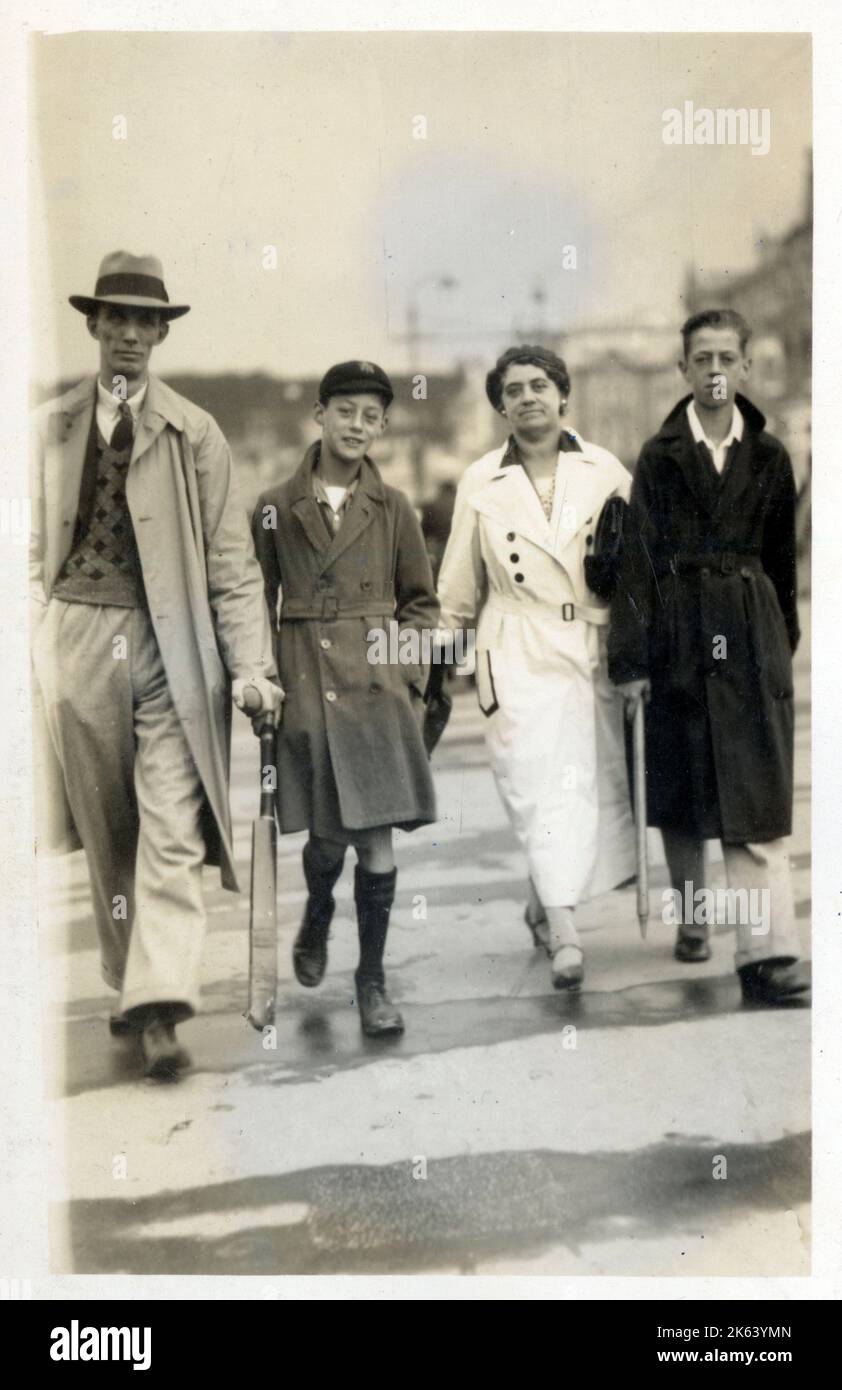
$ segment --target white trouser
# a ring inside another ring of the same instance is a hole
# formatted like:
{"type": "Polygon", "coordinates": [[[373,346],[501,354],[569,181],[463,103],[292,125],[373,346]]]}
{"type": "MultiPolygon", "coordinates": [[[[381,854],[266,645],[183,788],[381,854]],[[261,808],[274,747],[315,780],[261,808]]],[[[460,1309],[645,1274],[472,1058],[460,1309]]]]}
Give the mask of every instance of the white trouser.
{"type": "Polygon", "coordinates": [[[33,657],[44,700],[50,736],[62,767],[69,803],[86,854],[105,982],[122,992],[121,1009],[165,1001],[181,1005],[186,1016],[198,1007],[200,958],[206,928],[200,885],[206,848],[201,830],[202,786],[170,695],[151,621],[144,610],[65,602],[53,597],[36,634],[33,657]]]}

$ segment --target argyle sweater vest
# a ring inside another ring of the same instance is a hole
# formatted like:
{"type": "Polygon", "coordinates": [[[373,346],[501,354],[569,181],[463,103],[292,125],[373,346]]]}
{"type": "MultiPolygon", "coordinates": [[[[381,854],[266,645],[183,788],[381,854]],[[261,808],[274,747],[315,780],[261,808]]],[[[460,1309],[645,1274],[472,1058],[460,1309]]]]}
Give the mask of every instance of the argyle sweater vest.
{"type": "Polygon", "coordinates": [[[122,450],[114,450],[101,434],[94,417],[88,448],[89,452],[86,467],[96,481],[89,501],[81,497],[72,550],[63,565],[53,590],[54,595],[66,601],[125,607],[144,606],[145,600],[139,554],[126,498],[126,480],[131,454],[131,445],[122,450]]]}

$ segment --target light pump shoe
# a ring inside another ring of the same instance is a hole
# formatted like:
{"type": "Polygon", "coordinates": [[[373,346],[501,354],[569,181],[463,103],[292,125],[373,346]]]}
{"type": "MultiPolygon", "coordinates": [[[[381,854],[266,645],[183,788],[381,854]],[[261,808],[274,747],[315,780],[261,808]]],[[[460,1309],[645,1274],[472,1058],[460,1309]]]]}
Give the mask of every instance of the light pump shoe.
{"type": "Polygon", "coordinates": [[[581,947],[570,945],[563,945],[551,957],[551,976],[553,987],[557,990],[578,990],[584,978],[583,953],[581,947]]]}

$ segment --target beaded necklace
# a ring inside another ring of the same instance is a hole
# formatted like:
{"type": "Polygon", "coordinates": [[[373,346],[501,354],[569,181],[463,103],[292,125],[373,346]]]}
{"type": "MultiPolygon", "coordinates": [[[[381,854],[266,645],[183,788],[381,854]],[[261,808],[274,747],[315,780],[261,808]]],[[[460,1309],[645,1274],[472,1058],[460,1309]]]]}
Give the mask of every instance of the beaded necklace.
{"type": "Polygon", "coordinates": [[[552,515],[555,487],[556,477],[555,473],[547,480],[537,480],[535,485],[541,505],[547,519],[550,520],[552,515]]]}

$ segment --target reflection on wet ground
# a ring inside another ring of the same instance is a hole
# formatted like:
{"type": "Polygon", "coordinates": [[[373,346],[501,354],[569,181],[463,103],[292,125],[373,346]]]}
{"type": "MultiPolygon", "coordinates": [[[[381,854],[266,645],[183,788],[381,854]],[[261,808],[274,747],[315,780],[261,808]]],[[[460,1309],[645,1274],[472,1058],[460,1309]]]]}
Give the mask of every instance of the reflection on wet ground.
{"type": "Polygon", "coordinates": [[[714,1239],[718,1230],[748,1212],[791,1210],[809,1198],[810,1136],[798,1133],[766,1144],[728,1145],[728,1181],[712,1181],[713,1137],[680,1135],[638,1151],[577,1153],[533,1151],[472,1154],[429,1161],[424,1177],[413,1159],[380,1167],[351,1164],[264,1176],[171,1192],[133,1202],[110,1200],[72,1202],[70,1217],[77,1271],[189,1274],[409,1273],[450,1267],[469,1274],[482,1260],[535,1254],[556,1245],[572,1253],[610,1241],[679,1238],[664,1273],[681,1274],[682,1245],[714,1239]]]}
{"type": "MultiPolygon", "coordinates": [[[[352,995],[344,1003],[298,996],[280,1004],[276,1020],[274,1046],[264,1047],[264,1039],[245,1021],[225,1013],[205,1014],[191,1025],[189,1040],[200,1070],[218,1073],[257,1069],[246,1073],[257,1085],[288,1085],[311,1080],[319,1073],[343,1071],[381,1061],[385,1055],[407,1058],[459,1048],[486,1046],[558,1031],[571,1022],[579,1030],[662,1026],[692,1019],[756,1011],[758,1006],[743,1005],[736,975],[640,984],[618,991],[598,991],[540,996],[453,1000],[435,1004],[402,1004],[407,1029],[403,1037],[376,1041],[362,1037],[352,995]],[[282,1071],[278,1080],[272,1081],[271,1070],[282,1071]]],[[[137,1044],[108,1042],[103,1018],[87,1018],[67,1025],[68,1082],[62,1090],[69,1095],[122,1083],[138,1074],[137,1044]]],[[[808,1008],[808,997],[802,996],[778,1007],[785,1010],[808,1008]]]]}

